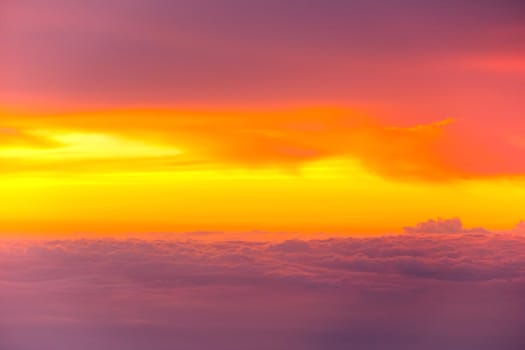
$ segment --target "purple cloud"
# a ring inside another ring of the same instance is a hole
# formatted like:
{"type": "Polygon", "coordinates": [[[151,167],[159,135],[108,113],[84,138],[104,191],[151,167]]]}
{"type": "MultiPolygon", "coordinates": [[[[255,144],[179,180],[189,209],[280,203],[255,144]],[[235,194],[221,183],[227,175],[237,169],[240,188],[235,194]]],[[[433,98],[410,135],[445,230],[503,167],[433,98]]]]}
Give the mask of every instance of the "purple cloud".
{"type": "Polygon", "coordinates": [[[0,348],[17,350],[108,349],[327,349],[495,349],[521,349],[525,344],[522,331],[525,320],[525,236],[520,234],[459,234],[438,236],[418,234],[361,239],[357,238],[275,242],[203,242],[199,241],[94,239],[20,242],[0,241],[0,348]]]}
{"type": "Polygon", "coordinates": [[[425,222],[419,223],[416,226],[412,227],[409,226],[404,228],[405,233],[411,234],[418,233],[427,233],[448,234],[471,233],[489,233],[489,231],[481,227],[477,228],[468,229],[464,228],[462,222],[459,218],[445,219],[438,218],[437,220],[431,219],[425,222]]]}

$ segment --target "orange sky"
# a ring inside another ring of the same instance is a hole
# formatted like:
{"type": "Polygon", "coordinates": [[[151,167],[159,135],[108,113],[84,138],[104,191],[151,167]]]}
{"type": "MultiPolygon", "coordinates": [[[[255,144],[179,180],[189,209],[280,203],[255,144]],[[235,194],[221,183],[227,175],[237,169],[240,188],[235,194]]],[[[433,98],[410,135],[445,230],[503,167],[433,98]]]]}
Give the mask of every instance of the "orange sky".
{"type": "Polygon", "coordinates": [[[292,2],[228,0],[176,1],[69,1],[7,0],[0,3],[0,192],[0,233],[5,236],[15,235],[110,234],[197,231],[243,232],[257,231],[340,234],[371,234],[401,231],[403,226],[438,217],[461,217],[467,226],[508,229],[524,217],[525,197],[524,41],[523,8],[518,1],[445,2],[427,1],[374,2],[356,1],[341,2],[308,1],[299,8],[292,2]]]}
{"type": "Polygon", "coordinates": [[[482,165],[488,155],[481,150],[471,149],[466,156],[456,149],[469,150],[471,140],[458,136],[455,119],[438,120],[433,123],[404,126],[385,124],[379,119],[351,109],[320,108],[300,109],[240,109],[130,110],[34,115],[5,112],[2,116],[1,153],[3,206],[0,215],[0,229],[4,234],[59,235],[75,233],[102,235],[163,232],[206,231],[240,232],[257,230],[289,233],[364,234],[399,232],[404,225],[437,216],[446,217],[459,216],[468,224],[496,228],[510,228],[520,219],[525,201],[525,182],[506,162],[492,162],[495,171],[487,174],[482,165]]]}

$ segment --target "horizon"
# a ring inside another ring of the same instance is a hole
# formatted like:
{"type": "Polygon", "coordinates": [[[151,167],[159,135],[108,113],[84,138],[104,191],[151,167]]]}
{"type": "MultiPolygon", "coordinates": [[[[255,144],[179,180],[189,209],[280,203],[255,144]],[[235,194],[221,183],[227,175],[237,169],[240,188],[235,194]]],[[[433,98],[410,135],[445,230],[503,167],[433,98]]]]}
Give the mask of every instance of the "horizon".
{"type": "Polygon", "coordinates": [[[333,0],[0,0],[0,350],[325,350],[525,350],[525,18],[525,2],[517,0],[333,0]]]}

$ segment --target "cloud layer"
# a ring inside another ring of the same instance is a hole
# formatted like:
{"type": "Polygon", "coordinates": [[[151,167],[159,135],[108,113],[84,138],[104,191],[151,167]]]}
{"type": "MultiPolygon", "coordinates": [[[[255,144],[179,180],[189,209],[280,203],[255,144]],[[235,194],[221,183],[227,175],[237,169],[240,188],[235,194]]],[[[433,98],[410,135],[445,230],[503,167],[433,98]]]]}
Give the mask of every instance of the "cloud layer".
{"type": "Polygon", "coordinates": [[[455,235],[416,234],[365,239],[356,238],[274,242],[228,242],[116,240],[110,239],[10,242],[0,242],[0,305],[3,311],[0,317],[0,348],[17,350],[108,349],[346,349],[350,348],[369,349],[522,349],[525,344],[522,330],[525,325],[525,237],[521,234],[459,233],[455,235]]]}

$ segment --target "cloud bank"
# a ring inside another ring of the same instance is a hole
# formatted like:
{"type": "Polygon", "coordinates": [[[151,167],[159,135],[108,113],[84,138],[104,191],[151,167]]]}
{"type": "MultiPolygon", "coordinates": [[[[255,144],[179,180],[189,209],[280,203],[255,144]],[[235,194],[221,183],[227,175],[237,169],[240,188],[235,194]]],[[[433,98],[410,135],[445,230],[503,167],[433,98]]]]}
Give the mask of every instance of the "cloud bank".
{"type": "MultiPolygon", "coordinates": [[[[17,350],[114,349],[330,349],[523,349],[525,342],[522,332],[525,322],[525,236],[521,234],[456,233],[452,235],[416,234],[362,239],[358,238],[273,242],[203,242],[199,241],[94,239],[43,241],[0,241],[0,348],[17,350]]],[[[451,225],[459,232],[456,220],[432,225],[451,225]]]]}

